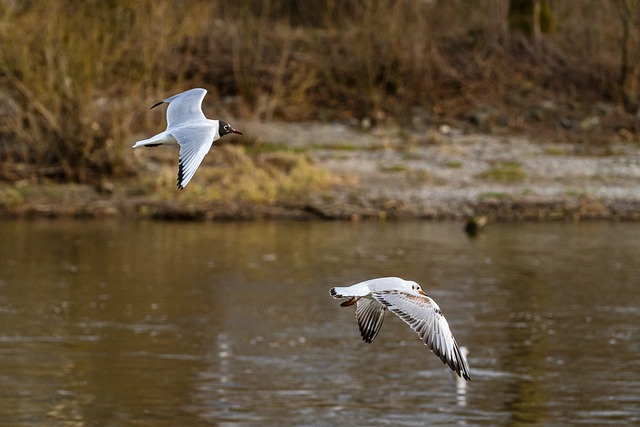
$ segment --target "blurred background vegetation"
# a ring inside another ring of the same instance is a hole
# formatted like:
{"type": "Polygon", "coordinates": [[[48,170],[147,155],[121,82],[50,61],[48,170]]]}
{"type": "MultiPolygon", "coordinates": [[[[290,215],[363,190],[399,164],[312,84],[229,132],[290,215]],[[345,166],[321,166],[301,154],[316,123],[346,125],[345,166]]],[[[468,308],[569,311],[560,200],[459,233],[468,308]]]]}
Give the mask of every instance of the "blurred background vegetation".
{"type": "Polygon", "coordinates": [[[548,105],[575,111],[605,104],[616,106],[628,132],[637,133],[640,14],[639,0],[577,1],[531,0],[246,0],[32,1],[0,0],[0,158],[7,178],[7,165],[23,164],[36,169],[38,175],[64,181],[91,182],[101,176],[122,177],[132,173],[127,159],[136,136],[157,133],[158,125],[146,108],[160,99],[195,86],[209,89],[208,105],[215,105],[215,116],[261,120],[382,121],[400,126],[432,125],[450,119],[460,119],[480,108],[501,109],[508,129],[520,130],[528,124],[549,127],[548,105]]]}

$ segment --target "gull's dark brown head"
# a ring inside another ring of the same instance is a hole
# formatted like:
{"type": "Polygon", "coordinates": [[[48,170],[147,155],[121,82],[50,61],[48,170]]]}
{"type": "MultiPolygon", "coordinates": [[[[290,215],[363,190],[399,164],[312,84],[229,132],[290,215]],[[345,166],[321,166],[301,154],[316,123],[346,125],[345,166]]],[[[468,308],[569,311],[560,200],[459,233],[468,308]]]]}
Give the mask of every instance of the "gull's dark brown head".
{"type": "Polygon", "coordinates": [[[244,135],[240,132],[236,130],[227,123],[221,120],[219,122],[219,136],[222,137],[225,135],[232,133],[240,135],[244,135]]]}

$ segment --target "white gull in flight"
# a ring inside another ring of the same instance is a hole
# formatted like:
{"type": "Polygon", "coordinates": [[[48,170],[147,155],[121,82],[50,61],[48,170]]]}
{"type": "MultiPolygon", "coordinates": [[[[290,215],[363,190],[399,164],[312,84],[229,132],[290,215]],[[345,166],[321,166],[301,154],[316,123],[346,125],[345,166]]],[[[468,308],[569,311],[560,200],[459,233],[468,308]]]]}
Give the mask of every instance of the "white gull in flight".
{"type": "Polygon", "coordinates": [[[395,277],[374,278],[348,287],[333,287],[330,292],[333,297],[347,299],[340,305],[344,307],[356,304],[356,317],[362,338],[365,342],[370,343],[374,340],[380,330],[387,309],[397,315],[416,332],[425,345],[460,377],[470,381],[469,370],[466,359],[462,354],[452,334],[448,323],[436,302],[425,294],[416,282],[408,281],[395,277]]]}
{"type": "Polygon", "coordinates": [[[161,145],[180,145],[177,183],[178,189],[183,189],[190,181],[214,142],[223,136],[232,133],[242,135],[242,133],[234,129],[227,123],[221,120],[212,120],[205,117],[202,111],[201,105],[207,90],[200,88],[195,88],[170,97],[153,105],[151,109],[163,103],[170,103],[167,112],[167,129],[151,138],[136,142],[133,148],[142,147],[155,147],[161,145]]]}

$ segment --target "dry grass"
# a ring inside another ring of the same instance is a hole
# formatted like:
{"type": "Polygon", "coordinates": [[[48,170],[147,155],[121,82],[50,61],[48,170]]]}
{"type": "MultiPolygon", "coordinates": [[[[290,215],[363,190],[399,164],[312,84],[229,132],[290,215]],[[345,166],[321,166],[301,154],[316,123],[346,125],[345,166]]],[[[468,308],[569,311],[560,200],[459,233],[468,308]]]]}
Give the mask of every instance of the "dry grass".
{"type": "Polygon", "coordinates": [[[152,195],[159,200],[171,201],[178,197],[184,202],[191,203],[214,202],[245,202],[261,204],[270,204],[280,201],[296,202],[312,194],[316,194],[336,184],[342,183],[347,178],[333,175],[317,165],[304,153],[286,151],[258,152],[248,153],[244,146],[224,145],[215,148],[205,161],[206,165],[200,168],[186,190],[178,193],[175,187],[176,168],[173,150],[168,149],[159,156],[168,159],[152,170],[145,171],[139,184],[132,192],[132,196],[152,195]]]}
{"type": "Polygon", "coordinates": [[[568,102],[615,99],[618,95],[620,20],[616,1],[600,2],[596,8],[590,2],[551,2],[558,22],[557,31],[545,35],[544,44],[536,47],[506,29],[507,0],[476,0],[465,2],[431,2],[394,0],[360,1],[249,0],[237,1],[108,1],[61,2],[52,0],[25,2],[0,1],[0,161],[27,162],[36,166],[38,175],[89,183],[104,175],[121,176],[129,173],[126,151],[135,132],[149,133],[153,125],[145,107],[165,96],[190,87],[207,86],[221,113],[271,120],[341,119],[346,117],[402,120],[417,106],[430,117],[455,116],[484,103],[501,102],[522,108],[532,98],[558,97],[568,102]]]}

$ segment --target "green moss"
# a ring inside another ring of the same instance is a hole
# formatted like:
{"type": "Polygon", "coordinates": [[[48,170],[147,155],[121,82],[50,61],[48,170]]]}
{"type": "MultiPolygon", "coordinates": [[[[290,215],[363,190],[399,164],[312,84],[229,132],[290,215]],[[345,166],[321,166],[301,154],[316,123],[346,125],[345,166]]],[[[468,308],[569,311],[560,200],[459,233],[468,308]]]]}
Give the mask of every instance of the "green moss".
{"type": "Polygon", "coordinates": [[[527,178],[527,174],[522,169],[522,165],[517,162],[503,162],[488,169],[477,175],[478,178],[501,183],[518,183],[523,181],[527,178]]]}
{"type": "Polygon", "coordinates": [[[562,156],[567,155],[567,150],[561,147],[544,147],[546,148],[542,151],[545,155],[554,156],[562,156]]]}
{"type": "Polygon", "coordinates": [[[587,192],[581,189],[568,189],[565,191],[565,195],[570,197],[579,198],[583,197],[588,194],[587,193],[587,192]]]}
{"type": "Polygon", "coordinates": [[[291,147],[283,143],[259,143],[255,144],[247,145],[242,145],[246,153],[249,154],[274,153],[279,152],[290,152],[303,153],[307,151],[307,149],[303,147],[291,147]]]}
{"type": "Polygon", "coordinates": [[[18,206],[25,201],[25,192],[20,190],[19,188],[6,186],[0,190],[0,207],[4,207],[8,209],[12,209],[18,206]]]}
{"type": "Polygon", "coordinates": [[[418,170],[412,170],[409,174],[409,178],[414,182],[420,184],[444,185],[447,182],[423,169],[418,170]]]}
{"type": "Polygon", "coordinates": [[[481,200],[494,199],[503,200],[508,199],[511,197],[508,193],[500,192],[486,192],[480,194],[479,197],[481,200]]]}
{"type": "Polygon", "coordinates": [[[379,169],[380,171],[385,172],[395,173],[400,172],[405,172],[408,170],[407,167],[397,164],[396,165],[384,166],[380,166],[379,169]]]}
{"type": "Polygon", "coordinates": [[[311,147],[314,149],[325,150],[348,151],[354,151],[359,150],[364,148],[355,145],[342,143],[333,143],[331,144],[316,144],[311,147]]]}

